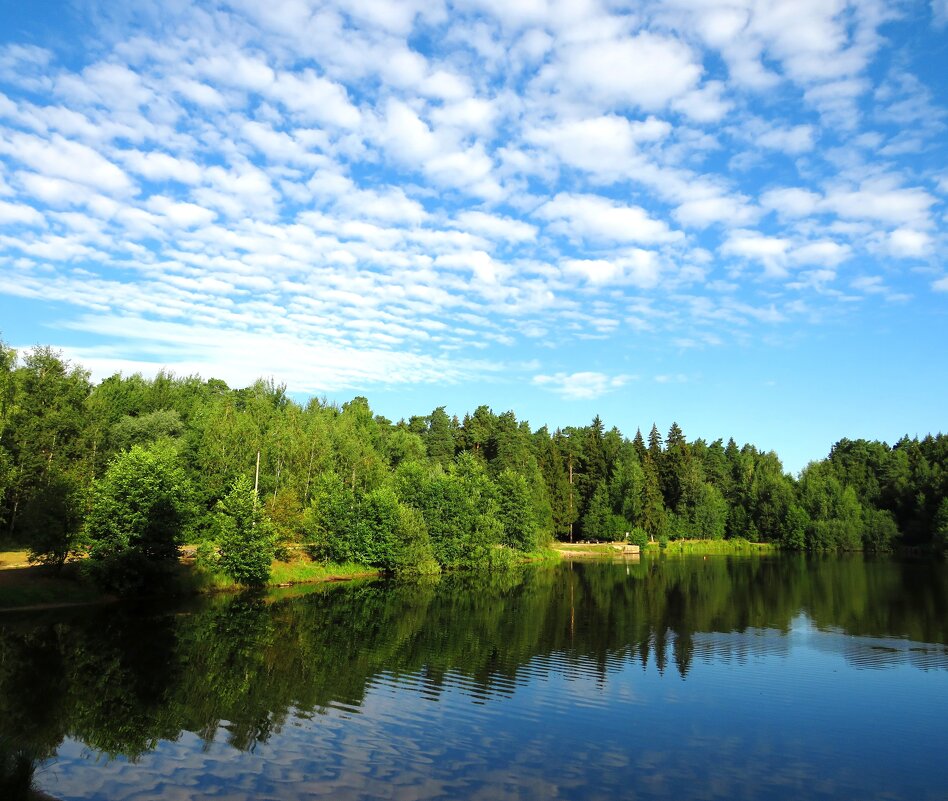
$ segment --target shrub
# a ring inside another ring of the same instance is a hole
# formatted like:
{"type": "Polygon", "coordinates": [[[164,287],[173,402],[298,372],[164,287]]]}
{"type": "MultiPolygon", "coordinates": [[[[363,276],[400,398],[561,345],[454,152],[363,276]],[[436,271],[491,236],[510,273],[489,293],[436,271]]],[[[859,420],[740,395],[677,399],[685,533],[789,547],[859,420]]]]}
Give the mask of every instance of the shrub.
{"type": "Polygon", "coordinates": [[[190,485],[177,461],[175,449],[165,442],[146,447],[137,446],[113,459],[102,479],[95,483],[91,508],[86,521],[86,534],[90,543],[91,573],[108,589],[127,594],[143,589],[167,572],[168,565],[177,562],[181,534],[191,514],[190,485]]]}
{"type": "Polygon", "coordinates": [[[644,548],[648,542],[648,534],[639,526],[633,528],[629,534],[628,540],[632,545],[637,545],[641,548],[644,548]]]}
{"type": "Polygon", "coordinates": [[[250,586],[261,586],[269,579],[275,544],[272,527],[261,509],[253,486],[247,476],[239,476],[233,483],[227,495],[217,503],[212,536],[217,546],[219,568],[238,583],[250,586]]]}

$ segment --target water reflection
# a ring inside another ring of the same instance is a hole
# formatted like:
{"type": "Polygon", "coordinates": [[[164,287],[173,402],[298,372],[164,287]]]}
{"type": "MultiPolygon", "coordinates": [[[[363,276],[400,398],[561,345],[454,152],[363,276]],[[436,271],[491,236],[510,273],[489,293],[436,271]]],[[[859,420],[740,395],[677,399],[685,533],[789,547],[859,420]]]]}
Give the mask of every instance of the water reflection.
{"type": "MultiPolygon", "coordinates": [[[[662,749],[621,747],[639,736],[630,719],[668,736],[677,725],[653,699],[667,697],[698,724],[711,706],[739,719],[746,700],[732,684],[735,669],[767,689],[769,702],[783,710],[782,674],[825,659],[842,659],[849,669],[948,669],[948,572],[942,564],[861,559],[800,559],[676,559],[529,569],[501,576],[453,575],[415,584],[375,582],[317,587],[272,597],[227,596],[170,610],[130,605],[5,618],[0,633],[0,796],[10,799],[30,785],[30,771],[41,766],[34,782],[64,797],[155,797],[144,776],[166,783],[161,795],[304,797],[369,797],[394,781],[403,797],[547,797],[553,791],[586,797],[634,773],[639,796],[680,793],[689,773],[662,749]],[[100,760],[77,789],[70,781],[72,766],[100,760]],[[569,753],[550,763],[563,742],[573,742],[569,753]],[[710,687],[716,697],[697,700],[710,687]]],[[[702,741],[697,727],[674,746],[727,760],[733,740],[702,741]]],[[[735,790],[739,775],[715,767],[719,787],[735,790]]],[[[792,762],[768,766],[772,779],[792,762]]],[[[747,725],[758,726],[752,704],[747,725]]]]}

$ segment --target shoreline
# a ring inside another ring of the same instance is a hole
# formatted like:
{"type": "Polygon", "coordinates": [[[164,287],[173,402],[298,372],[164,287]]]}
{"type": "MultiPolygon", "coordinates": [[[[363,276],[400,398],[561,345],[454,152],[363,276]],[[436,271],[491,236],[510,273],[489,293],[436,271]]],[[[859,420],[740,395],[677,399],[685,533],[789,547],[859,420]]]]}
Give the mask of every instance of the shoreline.
{"type": "MultiPolygon", "coordinates": [[[[53,568],[26,563],[0,564],[0,615],[18,612],[30,612],[108,604],[126,600],[143,600],[234,593],[251,589],[197,567],[186,550],[177,566],[176,587],[168,592],[122,599],[109,593],[101,592],[77,576],[78,559],[63,566],[62,573],[57,574],[53,568]],[[63,597],[18,604],[9,602],[19,588],[34,596],[38,594],[63,597]]],[[[293,562],[274,562],[270,579],[260,590],[269,591],[297,586],[340,582],[381,577],[382,572],[367,565],[354,564],[321,563],[301,560],[293,562]]],[[[550,547],[547,554],[529,554],[523,563],[541,563],[545,561],[561,561],[562,557],[554,547],[550,547]]]]}
{"type": "MultiPolygon", "coordinates": [[[[21,561],[14,563],[0,561],[0,615],[18,612],[34,612],[113,603],[123,600],[114,595],[101,592],[77,576],[77,560],[67,563],[60,574],[48,567],[33,565],[21,561]],[[20,589],[25,593],[24,604],[14,600],[20,589]]],[[[644,557],[679,556],[773,555],[781,552],[779,545],[772,543],[756,543],[743,540],[674,540],[662,546],[657,542],[648,542],[637,554],[623,551],[624,542],[553,542],[544,552],[532,554],[520,561],[525,564],[570,560],[637,561],[644,557]]],[[[381,571],[365,565],[310,562],[302,559],[294,562],[274,562],[270,580],[260,590],[268,591],[296,586],[376,578],[382,575],[381,571]]],[[[186,550],[174,581],[178,586],[169,592],[148,596],[138,596],[133,600],[142,600],[241,592],[247,588],[197,567],[186,550]]],[[[0,553],[0,556],[19,556],[22,551],[0,553]]]]}

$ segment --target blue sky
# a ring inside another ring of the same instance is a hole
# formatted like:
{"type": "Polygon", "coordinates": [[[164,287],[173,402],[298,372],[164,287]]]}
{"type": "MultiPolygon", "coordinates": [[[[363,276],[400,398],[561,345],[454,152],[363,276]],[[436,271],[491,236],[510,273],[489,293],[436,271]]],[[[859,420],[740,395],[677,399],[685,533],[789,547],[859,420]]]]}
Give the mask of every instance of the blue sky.
{"type": "Polygon", "coordinates": [[[16,2],[0,1],[0,337],[17,348],[50,343],[101,378],[115,371],[153,373],[162,367],[243,384],[271,375],[294,392],[341,400],[364,393],[376,411],[395,419],[443,405],[458,415],[483,403],[550,427],[588,422],[596,412],[628,434],[677,421],[689,437],[730,437],[776,451],[795,472],[843,436],[887,439],[942,430],[948,405],[948,271],[943,258],[948,232],[948,1],[694,0],[643,2],[516,0],[186,3],[16,2]]]}

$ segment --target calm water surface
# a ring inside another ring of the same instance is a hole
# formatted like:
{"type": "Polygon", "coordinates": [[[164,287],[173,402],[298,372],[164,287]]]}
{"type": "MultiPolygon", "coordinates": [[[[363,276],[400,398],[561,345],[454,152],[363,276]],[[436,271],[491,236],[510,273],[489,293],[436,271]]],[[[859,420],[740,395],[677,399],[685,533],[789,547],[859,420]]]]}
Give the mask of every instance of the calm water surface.
{"type": "Polygon", "coordinates": [[[531,568],[503,577],[453,575],[422,584],[370,583],[320,586],[283,595],[224,597],[176,608],[121,606],[0,617],[0,795],[12,796],[30,770],[34,786],[59,799],[491,799],[948,799],[948,567],[944,564],[847,558],[832,559],[700,557],[531,568]]]}

